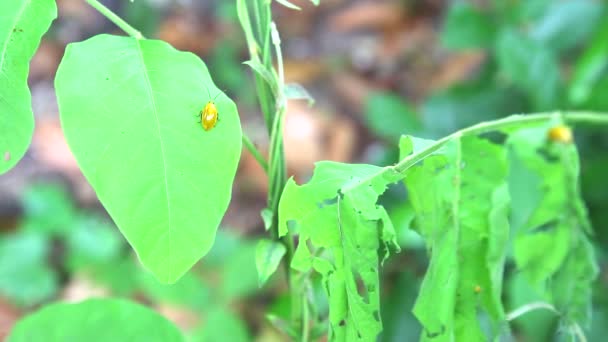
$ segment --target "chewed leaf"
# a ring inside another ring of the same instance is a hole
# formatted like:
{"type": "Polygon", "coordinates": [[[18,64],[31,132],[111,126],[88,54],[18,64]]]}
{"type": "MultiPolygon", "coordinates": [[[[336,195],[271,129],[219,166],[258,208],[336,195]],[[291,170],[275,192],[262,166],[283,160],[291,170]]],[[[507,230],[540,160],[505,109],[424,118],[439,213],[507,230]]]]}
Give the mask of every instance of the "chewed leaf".
{"type": "Polygon", "coordinates": [[[352,165],[329,162],[319,162],[316,167],[313,177],[308,184],[299,186],[291,179],[287,182],[279,207],[279,221],[281,232],[285,233],[289,227],[299,234],[299,243],[290,267],[303,272],[314,270],[323,276],[329,302],[330,340],[335,341],[363,341],[374,340],[380,332],[382,327],[379,316],[379,265],[389,252],[397,249],[393,227],[384,208],[376,204],[378,197],[394,179],[390,170],[370,165],[352,165]]]}
{"type": "MultiPolygon", "coordinates": [[[[504,151],[501,147],[476,137],[456,138],[447,144],[440,152],[436,152],[408,170],[404,179],[412,205],[415,211],[418,231],[425,239],[431,255],[430,264],[413,312],[425,328],[420,340],[446,341],[455,340],[471,341],[491,340],[500,335],[503,316],[501,301],[502,275],[508,237],[506,175],[506,161],[504,151]],[[490,320],[490,331],[485,331],[477,320],[478,315],[484,313],[490,320]]],[[[408,156],[414,148],[412,141],[404,137],[401,144],[401,156],[408,156]]]]}

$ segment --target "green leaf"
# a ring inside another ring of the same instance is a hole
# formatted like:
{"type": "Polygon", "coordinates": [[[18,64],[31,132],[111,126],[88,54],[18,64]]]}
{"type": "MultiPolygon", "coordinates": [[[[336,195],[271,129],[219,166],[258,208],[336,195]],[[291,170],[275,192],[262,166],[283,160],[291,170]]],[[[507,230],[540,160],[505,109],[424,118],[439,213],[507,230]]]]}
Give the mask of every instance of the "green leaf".
{"type": "MultiPolygon", "coordinates": [[[[556,321],[556,314],[548,310],[533,310],[511,321],[515,329],[529,341],[550,341],[554,335],[554,329],[556,321]]],[[[543,302],[543,297],[531,286],[522,273],[513,272],[510,276],[505,285],[505,291],[509,294],[506,296],[506,305],[510,312],[530,303],[534,303],[543,302]]]]}
{"type": "Polygon", "coordinates": [[[507,77],[516,85],[527,92],[530,97],[533,101],[535,109],[539,111],[543,110],[554,109],[559,103],[561,77],[557,58],[552,52],[544,47],[539,43],[509,30],[505,30],[499,37],[496,48],[497,56],[501,72],[507,77]]]}
{"type": "Polygon", "coordinates": [[[256,268],[256,245],[250,241],[241,241],[238,248],[232,253],[227,255],[221,270],[222,278],[222,299],[229,300],[250,295],[259,289],[258,282],[258,274],[256,268]]]}
{"type": "Polygon", "coordinates": [[[39,234],[33,233],[18,233],[0,238],[0,294],[20,306],[28,307],[39,303],[52,297],[58,291],[58,281],[57,276],[47,263],[50,243],[46,238],[39,234]]]}
{"type": "Polygon", "coordinates": [[[205,319],[205,324],[196,330],[193,337],[193,341],[218,341],[229,340],[232,342],[245,342],[252,341],[252,338],[248,332],[246,323],[239,317],[233,313],[223,308],[215,308],[207,312],[209,313],[205,319]]]}
{"type": "MultiPolygon", "coordinates": [[[[555,123],[523,128],[511,134],[508,140],[509,152],[521,161],[518,167],[524,167],[538,185],[529,188],[531,195],[540,199],[515,233],[513,251],[517,266],[531,285],[562,313],[562,321],[569,326],[574,322],[584,326],[590,321],[591,284],[597,275],[597,265],[587,235],[591,230],[586,210],[579,190],[579,168],[578,155],[575,145],[553,142],[547,139],[549,129],[555,123]]],[[[521,178],[527,174],[517,170],[521,178]]]]}
{"type": "Polygon", "coordinates": [[[163,283],[173,283],[210,249],[220,222],[230,201],[231,189],[241,151],[241,129],[235,104],[215,87],[204,63],[193,54],[177,51],[164,42],[106,35],[100,35],[83,42],[69,45],[58,70],[55,84],[63,129],[70,147],[87,179],[95,190],[100,200],[144,264],[163,283]],[[220,94],[215,102],[220,120],[212,130],[204,131],[195,117],[208,101],[220,94]]]}
{"type": "Polygon", "coordinates": [[[48,236],[64,236],[73,231],[75,218],[75,212],[72,201],[65,189],[57,184],[39,184],[26,190],[22,200],[24,211],[25,220],[22,229],[30,231],[42,233],[48,236]]]}
{"type": "Polygon", "coordinates": [[[269,87],[275,97],[278,93],[278,78],[274,72],[274,70],[269,69],[262,64],[257,60],[250,60],[243,63],[248,65],[253,71],[265,81],[267,86],[269,87]]]}
{"type": "Polygon", "coordinates": [[[189,308],[201,312],[206,312],[211,305],[213,300],[210,290],[201,277],[194,272],[188,272],[175,283],[170,285],[160,283],[152,276],[148,273],[138,272],[138,281],[141,290],[147,297],[155,302],[162,303],[167,303],[189,308]]]}
{"type": "Polygon", "coordinates": [[[494,39],[496,25],[492,21],[491,17],[486,13],[484,13],[473,5],[463,1],[454,1],[449,8],[441,34],[441,41],[444,46],[450,49],[457,50],[476,48],[489,48],[494,39]]]}
{"type": "Polygon", "coordinates": [[[137,340],[170,342],[175,341],[185,341],[178,329],[166,319],[159,314],[144,306],[120,299],[91,299],[76,304],[58,303],[49,305],[17,322],[8,339],[9,342],[34,341],[56,342],[71,341],[132,341],[137,340]]]}
{"type": "Polygon", "coordinates": [[[608,16],[605,16],[599,29],[580,58],[576,62],[569,90],[569,100],[574,104],[579,105],[588,100],[592,93],[593,89],[603,75],[604,76],[608,66],[608,39],[605,38],[608,36],[608,16]]]}
{"type": "Polygon", "coordinates": [[[315,101],[313,97],[309,93],[303,86],[297,83],[286,83],[284,87],[283,91],[287,99],[303,99],[308,101],[309,106],[314,105],[315,101]]]}
{"type": "Polygon", "coordinates": [[[382,329],[379,313],[379,265],[386,257],[390,250],[398,250],[393,227],[384,208],[376,204],[379,195],[383,193],[388,185],[400,178],[391,168],[382,168],[370,165],[353,165],[330,162],[319,162],[309,183],[299,186],[291,178],[286,184],[279,206],[279,230],[281,236],[287,232],[288,227],[299,234],[299,242],[290,267],[302,272],[315,271],[323,276],[326,294],[329,300],[329,339],[334,341],[374,340],[382,329]]]}
{"type": "Polygon", "coordinates": [[[388,93],[377,92],[368,97],[365,105],[366,121],[369,128],[377,135],[390,140],[396,142],[402,134],[417,134],[422,128],[421,122],[416,113],[404,99],[394,94],[388,93]]]}
{"type": "Polygon", "coordinates": [[[285,246],[281,243],[263,239],[262,239],[257,243],[256,254],[256,268],[258,272],[258,283],[260,287],[264,285],[269,278],[276,270],[286,252],[285,246]]]}
{"type": "Polygon", "coordinates": [[[572,0],[568,1],[554,1],[548,8],[544,15],[531,29],[530,36],[535,39],[554,50],[562,50],[571,48],[581,44],[588,40],[589,35],[592,34],[595,27],[602,15],[602,10],[605,5],[600,2],[589,0],[572,0]]]}
{"type": "MultiPolygon", "coordinates": [[[[409,169],[404,179],[412,205],[416,213],[416,227],[425,240],[431,255],[430,263],[413,312],[425,328],[420,340],[447,341],[456,340],[471,341],[492,340],[503,333],[501,326],[504,316],[501,300],[503,266],[508,238],[508,225],[507,216],[509,199],[506,184],[506,157],[502,147],[473,136],[453,140],[443,147],[442,151],[428,157],[419,164],[409,169]],[[489,328],[481,324],[477,317],[486,317],[489,322],[489,328]]],[[[411,137],[404,137],[401,142],[402,156],[410,155],[414,150],[411,137]]]]}
{"type": "Polygon", "coordinates": [[[67,237],[67,253],[66,262],[71,270],[76,270],[89,268],[105,264],[112,263],[118,259],[122,253],[124,246],[124,241],[114,226],[105,222],[100,217],[81,215],[75,222],[76,229],[67,237]]]}
{"type": "Polygon", "coordinates": [[[0,1],[0,66],[0,174],[4,173],[13,167],[24,155],[30,143],[34,126],[34,119],[31,104],[31,96],[27,82],[30,60],[37,49],[41,38],[57,15],[55,0],[40,0],[36,1],[22,0],[0,1]]]}

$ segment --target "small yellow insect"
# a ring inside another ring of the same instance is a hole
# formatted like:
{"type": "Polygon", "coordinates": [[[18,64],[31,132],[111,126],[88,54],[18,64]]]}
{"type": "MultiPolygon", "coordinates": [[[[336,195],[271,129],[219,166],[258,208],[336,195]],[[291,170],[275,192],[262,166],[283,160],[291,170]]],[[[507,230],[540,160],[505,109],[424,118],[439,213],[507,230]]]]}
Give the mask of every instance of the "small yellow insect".
{"type": "Polygon", "coordinates": [[[221,94],[219,92],[213,99],[207,102],[203,109],[199,112],[200,117],[200,121],[202,126],[205,131],[209,131],[216,126],[218,119],[218,111],[216,106],[214,102],[217,97],[221,94]]]}
{"type": "Polygon", "coordinates": [[[478,294],[479,293],[483,290],[482,289],[480,285],[475,285],[474,290],[474,292],[478,294]]]}
{"type": "Polygon", "coordinates": [[[572,143],[573,137],[572,131],[569,126],[562,125],[558,125],[551,128],[548,132],[548,139],[554,142],[558,142],[566,144],[572,143]]]}

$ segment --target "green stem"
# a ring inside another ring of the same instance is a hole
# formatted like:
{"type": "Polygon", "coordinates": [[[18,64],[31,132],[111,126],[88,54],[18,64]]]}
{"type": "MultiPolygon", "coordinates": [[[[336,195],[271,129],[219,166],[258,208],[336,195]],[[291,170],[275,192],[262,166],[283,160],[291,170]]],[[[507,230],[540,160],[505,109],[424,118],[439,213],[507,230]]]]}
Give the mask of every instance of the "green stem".
{"type": "Polygon", "coordinates": [[[463,129],[455,132],[438,140],[424,149],[403,159],[394,165],[385,167],[377,173],[371,175],[360,182],[355,183],[342,189],[343,193],[349,192],[360,184],[376,177],[386,177],[396,182],[404,177],[407,170],[438,150],[452,140],[460,138],[464,136],[478,135],[495,131],[512,129],[516,127],[530,124],[541,123],[551,120],[561,119],[568,123],[593,124],[608,125],[608,114],[588,112],[571,111],[566,113],[558,112],[542,113],[526,115],[514,115],[492,121],[483,122],[463,129]]]}
{"type": "Polygon", "coordinates": [[[247,149],[253,156],[266,173],[268,174],[268,163],[257,149],[250,139],[244,133],[242,136],[242,140],[244,145],[247,149]]]}
{"type": "Polygon", "coordinates": [[[303,291],[301,299],[302,304],[303,302],[303,307],[302,309],[303,313],[302,322],[303,320],[302,329],[302,342],[308,342],[310,338],[309,335],[309,319],[310,321],[309,314],[309,310],[306,295],[307,294],[303,291]]]}
{"type": "Polygon", "coordinates": [[[561,118],[567,122],[574,123],[608,124],[608,115],[604,114],[588,112],[570,112],[566,113],[556,112],[550,113],[543,113],[527,115],[514,115],[504,118],[492,121],[484,122],[462,129],[439,140],[425,149],[409,157],[405,158],[393,167],[395,172],[402,173],[426,157],[439,149],[453,139],[471,135],[477,135],[494,131],[504,130],[518,126],[529,124],[540,123],[555,119],[561,118]]]}
{"type": "Polygon", "coordinates": [[[84,0],[88,3],[99,12],[129,35],[130,36],[137,39],[144,39],[143,35],[137,30],[131,26],[126,22],[98,1],[96,0],[84,0]]]}

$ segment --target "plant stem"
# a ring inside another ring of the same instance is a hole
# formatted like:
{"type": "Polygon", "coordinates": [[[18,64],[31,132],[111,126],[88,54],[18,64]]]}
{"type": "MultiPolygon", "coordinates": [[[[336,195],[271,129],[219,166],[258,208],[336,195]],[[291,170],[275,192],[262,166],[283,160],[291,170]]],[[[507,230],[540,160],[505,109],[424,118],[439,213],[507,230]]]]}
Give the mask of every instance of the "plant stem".
{"type": "Polygon", "coordinates": [[[369,176],[361,181],[345,187],[341,191],[344,193],[348,192],[369,180],[378,177],[385,177],[394,182],[398,181],[404,177],[407,170],[427,157],[438,150],[452,140],[460,138],[464,136],[477,135],[487,133],[494,131],[506,130],[525,125],[546,122],[550,120],[562,120],[568,123],[603,125],[608,125],[608,114],[578,111],[571,111],[567,112],[553,112],[524,115],[513,115],[497,120],[484,122],[462,129],[440,139],[423,149],[401,160],[395,165],[385,167],[376,173],[369,176]]]}
{"type": "Polygon", "coordinates": [[[396,172],[401,173],[405,171],[409,168],[437,150],[453,139],[469,135],[477,135],[494,131],[507,129],[527,124],[540,123],[559,118],[571,123],[579,123],[608,124],[608,115],[604,114],[588,112],[568,112],[566,113],[556,112],[550,113],[543,113],[527,115],[514,115],[501,119],[481,123],[462,129],[439,140],[422,151],[404,159],[392,167],[396,172]]]}
{"type": "Polygon", "coordinates": [[[96,0],[84,0],[104,16],[120,28],[130,36],[137,39],[144,39],[143,35],[137,30],[131,26],[129,24],[119,17],[108,8],[96,0]]]}
{"type": "Polygon", "coordinates": [[[244,145],[253,156],[259,164],[262,167],[266,174],[268,174],[268,164],[267,162],[252,142],[247,135],[243,134],[242,136],[242,140],[244,144],[244,145]]]}

